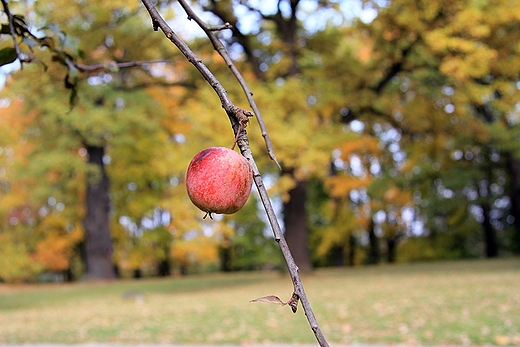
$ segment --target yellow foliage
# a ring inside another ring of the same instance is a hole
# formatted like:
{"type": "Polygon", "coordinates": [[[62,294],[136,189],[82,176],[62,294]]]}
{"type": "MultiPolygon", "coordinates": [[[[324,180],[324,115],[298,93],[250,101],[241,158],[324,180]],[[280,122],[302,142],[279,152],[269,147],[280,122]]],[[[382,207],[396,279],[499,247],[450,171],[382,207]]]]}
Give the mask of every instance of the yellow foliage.
{"type": "Polygon", "coordinates": [[[213,239],[204,236],[200,236],[192,240],[182,240],[174,242],[170,250],[170,256],[176,261],[182,264],[209,264],[218,261],[218,243],[213,239]]]}
{"type": "Polygon", "coordinates": [[[368,154],[374,155],[376,156],[382,152],[382,151],[379,145],[379,139],[369,136],[359,136],[359,138],[351,139],[342,143],[339,147],[341,151],[341,159],[348,161],[352,154],[357,154],[361,156],[368,154]]]}
{"type": "Polygon", "coordinates": [[[412,195],[410,191],[406,191],[394,186],[387,189],[383,197],[383,201],[385,201],[385,206],[397,206],[399,209],[403,207],[413,205],[412,195]]]}
{"type": "Polygon", "coordinates": [[[330,193],[334,197],[343,197],[348,196],[351,191],[365,187],[371,182],[371,178],[367,176],[363,177],[352,177],[344,175],[339,175],[326,178],[325,182],[326,186],[330,193]]]}
{"type": "Polygon", "coordinates": [[[280,195],[281,199],[285,202],[289,201],[290,196],[289,195],[289,191],[293,189],[296,185],[296,181],[295,178],[290,175],[282,175],[276,180],[276,185],[272,187],[269,191],[270,194],[276,195],[280,195]]]}
{"type": "Polygon", "coordinates": [[[12,233],[0,233],[0,279],[6,282],[12,283],[28,281],[34,280],[37,274],[42,270],[41,266],[33,261],[26,246],[21,243],[17,242],[12,233]]]}

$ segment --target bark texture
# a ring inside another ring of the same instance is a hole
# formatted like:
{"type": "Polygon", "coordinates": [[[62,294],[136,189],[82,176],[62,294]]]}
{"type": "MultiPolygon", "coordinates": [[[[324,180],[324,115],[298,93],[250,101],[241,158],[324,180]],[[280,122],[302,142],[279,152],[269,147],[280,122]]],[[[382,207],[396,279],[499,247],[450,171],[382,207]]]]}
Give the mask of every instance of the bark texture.
{"type": "Polygon", "coordinates": [[[284,214],[285,238],[296,263],[302,272],[310,272],[312,268],[308,243],[308,229],[306,205],[307,197],[307,181],[297,181],[296,186],[289,192],[290,200],[284,203],[283,210],[284,214]]]}
{"type": "Polygon", "coordinates": [[[88,176],[86,196],[86,214],[84,219],[86,270],[85,277],[88,279],[111,279],[115,278],[115,272],[112,257],[113,250],[109,224],[110,203],[109,194],[109,181],[103,160],[104,152],[104,147],[98,146],[87,145],[88,163],[93,165],[96,169],[96,173],[88,176]]]}
{"type": "Polygon", "coordinates": [[[514,239],[513,250],[516,255],[520,255],[520,160],[510,156],[508,159],[508,167],[511,179],[511,214],[514,218],[514,239]]]}

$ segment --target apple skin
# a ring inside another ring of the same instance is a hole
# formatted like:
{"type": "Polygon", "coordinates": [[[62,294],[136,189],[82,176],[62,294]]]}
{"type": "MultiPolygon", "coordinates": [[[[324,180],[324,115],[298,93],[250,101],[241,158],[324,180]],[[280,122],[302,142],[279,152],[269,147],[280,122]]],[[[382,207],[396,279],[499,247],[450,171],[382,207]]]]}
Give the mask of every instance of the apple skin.
{"type": "Polygon", "coordinates": [[[231,214],[236,212],[242,208],[249,197],[252,185],[252,170],[248,161],[240,154],[228,148],[222,147],[209,147],[196,154],[189,164],[186,175],[186,186],[188,195],[193,204],[206,213],[211,217],[211,213],[222,214],[231,214]]]}

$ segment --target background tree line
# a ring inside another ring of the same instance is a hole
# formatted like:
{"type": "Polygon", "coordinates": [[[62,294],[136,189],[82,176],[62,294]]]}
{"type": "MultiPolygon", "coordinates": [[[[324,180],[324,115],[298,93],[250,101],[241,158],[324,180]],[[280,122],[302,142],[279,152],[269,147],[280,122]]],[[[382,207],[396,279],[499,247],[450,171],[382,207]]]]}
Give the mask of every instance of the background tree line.
{"type": "MultiPolygon", "coordinates": [[[[520,57],[519,5],[508,1],[415,1],[363,2],[364,12],[356,2],[282,0],[263,3],[207,0],[193,3],[211,24],[231,23],[232,29],[218,32],[250,84],[265,120],[281,169],[268,157],[261,132],[253,119],[247,129],[253,150],[269,182],[285,226],[286,238],[302,271],[322,266],[520,254],[520,180],[519,123],[520,57]]],[[[219,101],[193,68],[162,36],[153,32],[147,14],[139,3],[88,1],[42,1],[5,3],[1,18],[0,63],[10,70],[0,100],[0,278],[5,281],[30,280],[42,272],[60,272],[68,278],[162,275],[212,269],[237,270],[281,267],[281,261],[253,193],[244,211],[208,222],[188,201],[184,188],[184,172],[192,156],[205,146],[229,146],[233,135],[220,113],[219,101]]],[[[233,99],[246,109],[248,104],[224,64],[210,44],[188,25],[175,2],[163,1],[159,7],[223,83],[233,99]]]]}

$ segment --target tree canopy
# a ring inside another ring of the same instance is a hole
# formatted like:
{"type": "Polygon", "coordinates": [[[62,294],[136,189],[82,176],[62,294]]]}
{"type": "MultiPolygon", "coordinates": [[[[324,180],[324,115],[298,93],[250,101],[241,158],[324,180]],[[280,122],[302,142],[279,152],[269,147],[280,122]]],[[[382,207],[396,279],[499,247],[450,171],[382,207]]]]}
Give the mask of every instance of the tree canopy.
{"type": "MultiPolygon", "coordinates": [[[[282,170],[269,157],[264,137],[253,116],[247,127],[250,143],[283,220],[287,239],[299,266],[308,271],[317,266],[505,255],[520,252],[520,196],[519,95],[520,91],[519,4],[505,0],[493,1],[363,1],[360,5],[375,16],[368,20],[341,1],[267,1],[193,1],[194,9],[216,27],[228,22],[231,27],[217,32],[250,86],[282,170]]],[[[207,146],[231,146],[234,136],[212,89],[170,43],[152,30],[149,16],[139,3],[88,1],[1,2],[0,64],[9,69],[0,101],[0,247],[6,265],[0,267],[0,278],[5,281],[31,280],[43,271],[64,273],[67,277],[157,274],[184,273],[214,269],[235,270],[281,267],[280,257],[273,256],[273,243],[254,193],[244,211],[209,222],[190,204],[184,189],[184,172],[193,155],[207,146]],[[100,258],[107,272],[92,271],[97,263],[100,258]]],[[[158,7],[222,83],[236,104],[249,109],[244,93],[211,43],[191,26],[175,2],[164,1],[158,7]]]]}

